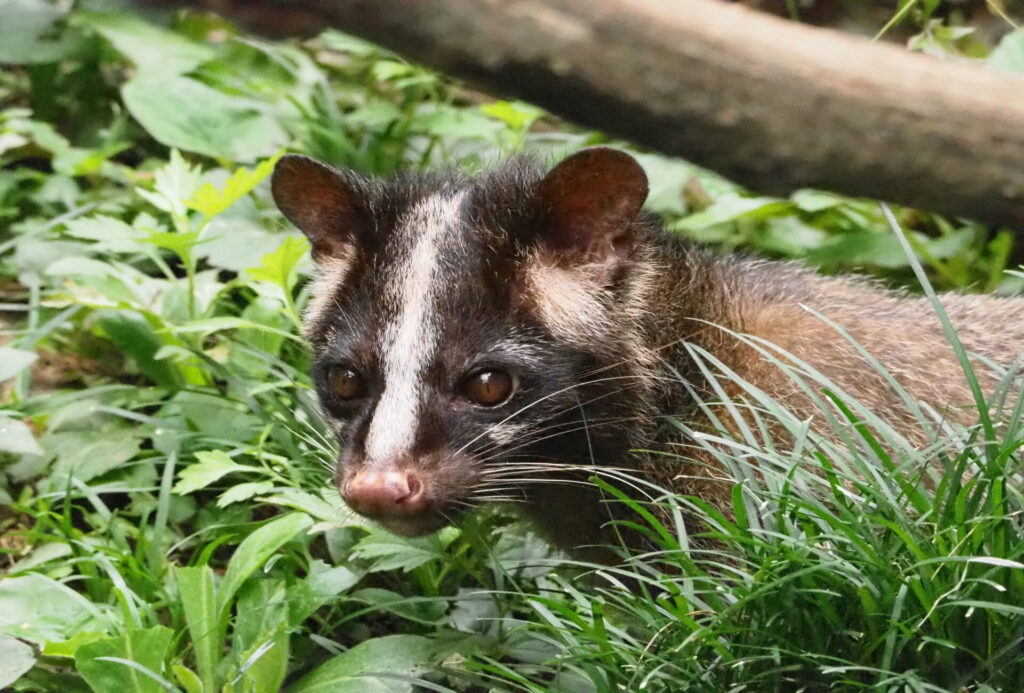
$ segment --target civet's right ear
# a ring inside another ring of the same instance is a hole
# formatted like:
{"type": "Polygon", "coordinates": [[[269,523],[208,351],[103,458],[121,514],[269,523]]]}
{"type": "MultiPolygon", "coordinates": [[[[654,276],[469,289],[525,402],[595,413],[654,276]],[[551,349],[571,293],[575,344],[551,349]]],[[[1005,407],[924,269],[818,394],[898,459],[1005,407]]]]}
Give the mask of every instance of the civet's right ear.
{"type": "Polygon", "coordinates": [[[297,155],[285,155],[277,162],[271,180],[271,191],[276,204],[285,217],[303,232],[311,242],[313,258],[317,261],[344,256],[357,236],[365,230],[367,217],[357,183],[353,176],[305,156],[297,155]]]}

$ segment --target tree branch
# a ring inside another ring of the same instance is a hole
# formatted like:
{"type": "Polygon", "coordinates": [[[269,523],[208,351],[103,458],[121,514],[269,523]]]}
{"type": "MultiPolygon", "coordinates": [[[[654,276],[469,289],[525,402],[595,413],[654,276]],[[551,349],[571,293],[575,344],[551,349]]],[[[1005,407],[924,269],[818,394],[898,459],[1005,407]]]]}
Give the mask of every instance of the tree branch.
{"type": "Polygon", "coordinates": [[[204,0],[190,3],[212,9],[270,35],[311,34],[327,25],[360,36],[494,93],[523,98],[568,119],[712,169],[759,192],[783,194],[804,186],[882,200],[1024,230],[1024,79],[964,62],[948,62],[828,30],[811,28],[714,0],[254,0],[204,0]]]}

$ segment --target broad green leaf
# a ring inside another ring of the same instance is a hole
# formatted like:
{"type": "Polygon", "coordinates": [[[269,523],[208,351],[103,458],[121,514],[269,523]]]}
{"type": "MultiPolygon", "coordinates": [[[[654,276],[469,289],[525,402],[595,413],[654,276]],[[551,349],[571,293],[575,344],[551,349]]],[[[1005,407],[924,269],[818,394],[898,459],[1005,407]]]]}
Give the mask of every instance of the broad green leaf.
{"type": "Polygon", "coordinates": [[[140,433],[123,425],[108,425],[90,430],[71,430],[47,433],[41,438],[41,442],[48,455],[53,457],[53,467],[50,475],[42,484],[43,488],[55,491],[64,487],[69,476],[84,483],[122,467],[139,454],[142,444],[140,433]]]}
{"type": "Polygon", "coordinates": [[[437,658],[438,646],[426,638],[415,635],[390,635],[365,641],[347,651],[332,658],[289,688],[287,693],[412,693],[414,679],[429,671],[432,663],[437,658]]]}
{"type": "Polygon", "coordinates": [[[94,605],[75,591],[47,577],[35,573],[22,576],[0,578],[0,632],[37,643],[49,640],[64,640],[80,632],[92,630],[106,630],[110,620],[94,605]]]}
{"type": "Polygon", "coordinates": [[[990,67],[1001,70],[1011,72],[1024,73],[1024,27],[1018,28],[1004,36],[988,57],[987,62],[990,67]]]}
{"type": "Polygon", "coordinates": [[[0,452],[5,452],[17,454],[26,454],[43,455],[44,451],[37,442],[30,428],[24,422],[14,419],[0,416],[0,452]]]}
{"type": "Polygon", "coordinates": [[[136,65],[141,73],[156,72],[163,75],[182,74],[190,71],[202,63],[214,57],[215,53],[210,47],[193,41],[180,34],[149,23],[132,14],[116,12],[80,12],[75,15],[77,20],[96,31],[112,44],[117,51],[136,65]]]}
{"type": "Polygon", "coordinates": [[[123,85],[122,95],[129,112],[156,140],[168,146],[227,160],[245,162],[272,155],[285,144],[287,137],[279,124],[250,100],[232,96],[185,76],[153,76],[141,75],[123,85]]]}
{"type": "Polygon", "coordinates": [[[33,352],[7,347],[0,346],[0,383],[13,377],[36,361],[37,355],[33,352]]]}
{"type": "Polygon", "coordinates": [[[179,475],[179,481],[174,487],[174,492],[179,495],[186,495],[206,487],[232,472],[248,472],[259,471],[254,468],[236,463],[224,451],[217,450],[206,452],[198,452],[195,457],[200,461],[183,469],[179,475]]]}
{"type": "Polygon", "coordinates": [[[297,264],[306,256],[310,246],[306,239],[297,235],[292,235],[287,237],[275,251],[266,255],[262,258],[260,267],[248,270],[247,274],[250,279],[270,282],[280,287],[286,292],[290,292],[296,282],[295,271],[297,264]]]}
{"type": "Polygon", "coordinates": [[[195,192],[191,198],[185,201],[186,205],[209,218],[217,215],[224,211],[235,202],[250,192],[273,172],[274,166],[282,154],[280,153],[262,161],[252,169],[240,167],[229,177],[222,187],[215,187],[209,182],[195,192]]]}
{"type": "Polygon", "coordinates": [[[32,647],[16,639],[6,635],[0,634],[0,689],[12,685],[35,665],[35,655],[32,647]]]}
{"type": "Polygon", "coordinates": [[[164,661],[167,656],[174,632],[164,626],[156,626],[148,629],[133,629],[118,637],[104,639],[80,647],[75,655],[76,669],[97,693],[164,693],[165,689],[161,682],[164,661]]]}
{"type": "Polygon", "coordinates": [[[312,524],[312,519],[304,513],[290,513],[274,519],[258,528],[239,544],[229,563],[226,572],[218,590],[218,611],[221,615],[222,621],[230,607],[236,593],[246,579],[261,566],[278,549],[312,524]]]}
{"type": "Polygon", "coordinates": [[[205,691],[215,691],[217,685],[216,668],[219,661],[222,644],[219,640],[219,627],[213,571],[207,566],[179,567],[174,570],[179,595],[184,611],[200,680],[205,691]]]}
{"type": "Polygon", "coordinates": [[[18,64],[51,62],[63,58],[75,44],[77,40],[66,32],[55,38],[51,36],[56,24],[68,11],[70,5],[53,3],[46,0],[0,0],[0,64],[18,64]]]}

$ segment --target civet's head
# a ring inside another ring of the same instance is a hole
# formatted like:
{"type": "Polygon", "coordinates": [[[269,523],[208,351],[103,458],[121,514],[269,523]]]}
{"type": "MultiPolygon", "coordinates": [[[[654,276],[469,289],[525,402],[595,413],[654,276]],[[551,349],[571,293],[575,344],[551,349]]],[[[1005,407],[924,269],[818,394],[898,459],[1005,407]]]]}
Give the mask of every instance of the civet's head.
{"type": "Polygon", "coordinates": [[[637,328],[646,280],[636,256],[643,251],[641,209],[649,189],[642,169],[630,155],[608,148],[590,148],[567,158],[546,174],[521,159],[473,180],[454,174],[369,180],[298,155],[280,159],[272,179],[273,196],[282,213],[308,236],[319,272],[306,318],[306,332],[315,349],[314,379],[326,417],[341,442],[337,482],[349,506],[403,535],[430,533],[477,501],[511,497],[530,499],[532,484],[555,482],[559,471],[577,465],[620,463],[629,448],[637,403],[643,395],[637,328]]]}

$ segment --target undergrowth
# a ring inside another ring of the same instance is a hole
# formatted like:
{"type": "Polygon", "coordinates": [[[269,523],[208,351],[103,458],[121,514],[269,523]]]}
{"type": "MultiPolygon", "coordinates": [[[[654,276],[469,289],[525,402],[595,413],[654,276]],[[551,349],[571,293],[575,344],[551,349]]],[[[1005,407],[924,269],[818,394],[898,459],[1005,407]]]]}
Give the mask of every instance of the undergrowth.
{"type": "MultiPolygon", "coordinates": [[[[0,441],[0,686],[22,691],[554,691],[813,690],[972,691],[1024,689],[1024,563],[1021,520],[1021,383],[1011,372],[978,408],[991,412],[989,428],[959,430],[907,398],[907,406],[930,429],[932,444],[917,447],[820,376],[759,344],[817,398],[826,435],[754,389],[732,404],[707,408],[738,436],[687,432],[737,480],[728,516],[695,499],[651,489],[644,504],[621,495],[621,479],[596,478],[611,498],[634,506],[637,526],[659,549],[609,568],[581,565],[556,554],[521,521],[498,508],[482,509],[461,525],[420,540],[396,538],[345,512],[329,481],[334,444],[319,423],[308,378],[308,352],[298,333],[310,269],[306,242],[272,209],[265,177],[286,148],[377,175],[408,167],[459,166],[472,171],[514,149],[560,153],[608,138],[573,129],[526,104],[482,96],[364,42],[330,31],[305,44],[264,42],[209,14],[183,13],[160,26],[100,3],[20,0],[0,24],[0,441]],[[787,429],[795,445],[780,450],[762,435],[770,424],[787,429]]],[[[759,197],[684,162],[638,153],[652,182],[651,209],[665,215],[670,231],[722,248],[808,261],[827,273],[866,267],[889,283],[1011,293],[1020,290],[1011,232],[899,209],[891,219],[876,203],[805,190],[786,198],[759,197]]],[[[935,22],[935,3],[903,3],[898,22],[919,21],[915,49],[957,53],[965,28],[935,22]]],[[[1009,33],[989,58],[1000,69],[1024,70],[1024,32],[1009,33]]],[[[736,379],[707,353],[690,354],[712,378],[736,379]]]]}

